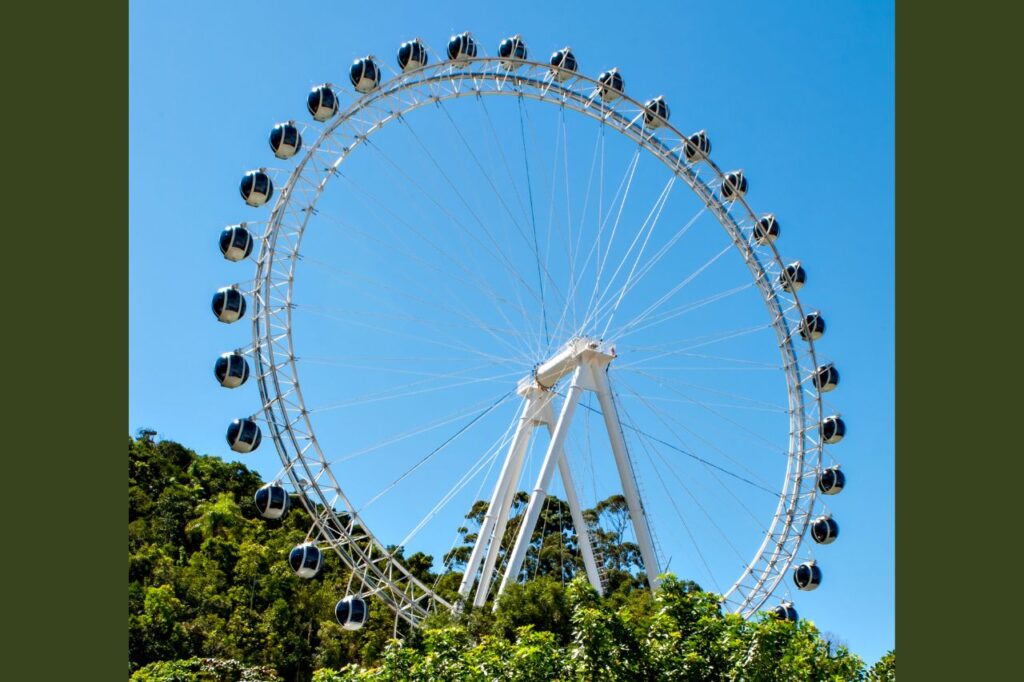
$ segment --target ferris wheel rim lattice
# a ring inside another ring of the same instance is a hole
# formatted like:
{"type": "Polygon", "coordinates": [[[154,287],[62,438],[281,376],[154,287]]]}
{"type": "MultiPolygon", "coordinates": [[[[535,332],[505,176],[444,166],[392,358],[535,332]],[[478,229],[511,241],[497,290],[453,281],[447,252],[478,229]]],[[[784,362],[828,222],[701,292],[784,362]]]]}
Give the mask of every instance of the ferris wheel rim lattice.
{"type": "MultiPolygon", "coordinates": [[[[399,49],[397,76],[382,83],[382,68],[371,56],[354,61],[348,76],[356,97],[343,111],[337,91],[328,82],[312,89],[306,106],[321,131],[307,146],[293,121],[274,126],[269,140],[278,159],[299,158],[278,193],[262,235],[254,235],[245,222],[224,229],[220,250],[229,261],[256,261],[251,291],[235,285],[216,291],[213,312],[224,323],[245,318],[247,293],[251,301],[252,345],[219,357],[214,372],[221,385],[232,389],[254,376],[263,406],[253,416],[237,419],[228,428],[228,443],[241,454],[256,449],[262,440],[259,413],[283,465],[280,474],[256,493],[256,504],[264,518],[281,518],[290,503],[282,484],[286,481],[315,522],[305,542],[294,549],[288,560],[299,577],[314,577],[324,560],[318,547],[327,544],[350,570],[358,590],[338,603],[337,615],[343,626],[356,629],[369,617],[363,598],[377,596],[413,627],[435,608],[460,608],[416,577],[366,525],[340,485],[318,441],[301,390],[293,335],[294,283],[303,237],[323,192],[350,155],[373,141],[374,134],[421,108],[463,98],[516,97],[520,103],[547,103],[586,117],[618,133],[664,164],[675,179],[681,179],[720,225],[748,269],[775,332],[786,382],[789,426],[786,471],[776,508],[759,549],[722,597],[744,618],[756,613],[772,597],[795,562],[808,529],[816,544],[829,544],[839,534],[831,515],[813,517],[818,495],[839,493],[846,480],[838,465],[824,466],[825,444],[841,441],[847,428],[839,415],[826,416],[821,396],[839,382],[833,363],[819,364],[814,344],[826,328],[820,312],[806,312],[797,294],[807,275],[799,262],[786,264],[777,249],[778,223],[772,214],[757,215],[746,202],[747,180],[742,171],[725,172],[710,158],[710,145],[704,130],[687,136],[670,123],[668,105],[661,95],[643,103],[627,95],[619,69],[609,69],[595,79],[579,73],[576,57],[568,47],[555,52],[549,62],[529,61],[524,40],[517,35],[502,41],[496,57],[480,56],[470,33],[452,36],[445,56],[432,62],[422,40],[407,41],[399,49]]],[[[552,435],[547,479],[557,464],[564,481],[568,473],[555,443],[559,429],[567,430],[580,392],[591,391],[600,399],[651,588],[657,587],[657,555],[642,536],[648,527],[643,503],[632,479],[630,455],[622,442],[622,427],[605,373],[616,358],[615,347],[600,337],[571,337],[513,388],[524,401],[518,418],[528,431],[545,424],[552,435]],[[555,397],[565,398],[557,422],[551,408],[555,397]],[[555,386],[567,376],[570,387],[563,392],[555,386]]],[[[481,585],[472,601],[478,604],[490,593],[482,577],[495,567],[485,534],[505,527],[500,519],[490,519],[473,550],[459,594],[466,599],[482,567],[481,585]]],[[[275,192],[270,172],[263,168],[245,173],[240,192],[249,206],[268,206],[275,192]]],[[[813,560],[797,566],[792,575],[797,589],[812,590],[821,583],[821,570],[813,560]]],[[[491,512],[512,494],[503,470],[492,496],[491,512]]],[[[791,602],[785,601],[772,612],[791,621],[797,617],[791,602]]],[[[588,550],[583,552],[588,578],[595,582],[588,550]]],[[[516,471],[514,447],[510,446],[506,467],[516,471]]],[[[517,575],[507,568],[502,586],[517,575]]]]}

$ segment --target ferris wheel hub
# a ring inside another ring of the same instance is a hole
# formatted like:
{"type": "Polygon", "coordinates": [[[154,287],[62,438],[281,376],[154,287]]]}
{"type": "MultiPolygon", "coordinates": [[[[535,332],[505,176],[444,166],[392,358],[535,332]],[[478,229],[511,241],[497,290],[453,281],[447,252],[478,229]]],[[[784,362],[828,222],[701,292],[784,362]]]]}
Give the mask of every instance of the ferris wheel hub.
{"type": "Polygon", "coordinates": [[[534,397],[537,393],[550,391],[564,377],[570,374],[581,364],[585,362],[601,369],[606,368],[616,356],[614,344],[591,337],[578,337],[570,340],[549,358],[536,366],[531,374],[520,380],[516,392],[523,397],[534,397]]]}

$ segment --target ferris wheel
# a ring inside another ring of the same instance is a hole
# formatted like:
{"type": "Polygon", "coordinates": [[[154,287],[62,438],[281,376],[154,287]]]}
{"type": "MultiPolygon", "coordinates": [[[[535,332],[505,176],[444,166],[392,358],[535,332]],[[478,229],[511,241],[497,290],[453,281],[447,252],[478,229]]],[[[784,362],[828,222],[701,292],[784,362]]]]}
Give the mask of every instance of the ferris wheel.
{"type": "Polygon", "coordinates": [[[746,174],[717,166],[706,130],[684,134],[671,122],[667,98],[632,99],[619,68],[585,76],[571,47],[558,48],[547,61],[531,61],[522,36],[507,37],[489,57],[469,32],[452,36],[441,56],[417,38],[400,44],[395,71],[369,55],[354,61],[348,74],[352,93],[324,82],[308,92],[309,122],[282,121],[270,131],[270,150],[284,165],[245,172],[239,191],[246,205],[270,214],[225,228],[219,248],[227,261],[256,265],[253,279],[217,290],[211,307],[219,322],[251,322],[251,340],[216,360],[215,377],[232,390],[254,379],[260,397],[253,414],[231,421],[226,436],[233,451],[250,454],[268,437],[281,464],[278,474],[254,495],[261,516],[279,520],[294,503],[304,505],[314,524],[287,560],[299,578],[314,578],[329,554],[349,568],[352,577],[335,615],[350,630],[367,622],[369,598],[379,599],[413,627],[434,610],[480,606],[529,574],[528,557],[551,494],[564,498],[574,531],[564,537],[589,583],[603,593],[611,560],[600,551],[600,520],[589,508],[610,494],[620,495],[638,574],[655,590],[667,569],[721,593],[724,607],[747,618],[768,605],[779,618],[797,619],[789,590],[814,591],[823,581],[813,548],[833,543],[840,529],[822,499],[842,491],[846,479],[828,447],[844,439],[846,423],[824,400],[839,383],[839,370],[815,350],[826,329],[823,314],[804,305],[798,295],[810,279],[803,263],[783,259],[780,220],[750,208],[746,174]],[[462,580],[448,595],[409,568],[402,553],[419,539],[434,552],[477,498],[489,501],[461,564],[462,580]]]}

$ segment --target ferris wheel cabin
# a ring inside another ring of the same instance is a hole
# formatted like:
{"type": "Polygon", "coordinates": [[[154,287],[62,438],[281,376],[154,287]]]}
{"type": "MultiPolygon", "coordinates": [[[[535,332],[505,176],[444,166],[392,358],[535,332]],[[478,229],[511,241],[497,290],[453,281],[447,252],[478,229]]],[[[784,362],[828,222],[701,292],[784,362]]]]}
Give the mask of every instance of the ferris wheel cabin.
{"type": "Polygon", "coordinates": [[[240,183],[239,190],[241,195],[246,204],[253,207],[260,207],[267,203],[273,195],[273,184],[271,179],[263,169],[247,171],[240,183]]]}
{"type": "Polygon", "coordinates": [[[287,511],[289,506],[289,498],[286,491],[282,486],[275,484],[267,484],[258,489],[254,496],[254,501],[258,511],[263,518],[271,520],[276,520],[282,518],[287,511]]]}
{"type": "Polygon", "coordinates": [[[838,415],[833,415],[825,418],[821,424],[820,431],[823,442],[827,444],[834,444],[842,441],[846,433],[846,428],[845,423],[838,415]]]}
{"type": "Polygon", "coordinates": [[[838,466],[835,466],[824,469],[819,473],[817,481],[817,487],[820,492],[826,495],[835,495],[842,491],[846,483],[846,479],[845,475],[838,466]]]}
{"type": "Polygon", "coordinates": [[[469,32],[464,32],[450,37],[447,47],[447,54],[449,59],[455,62],[463,62],[477,56],[477,46],[475,41],[469,32]]]}
{"type": "Polygon", "coordinates": [[[367,602],[359,596],[347,596],[336,604],[335,611],[336,620],[344,629],[351,630],[359,630],[368,620],[369,615],[367,602]]]}
{"type": "Polygon", "coordinates": [[[242,418],[233,420],[227,429],[226,438],[232,450],[243,454],[248,453],[258,448],[261,442],[262,437],[261,430],[254,420],[247,418],[242,418]]]}
{"type": "Polygon", "coordinates": [[[817,310],[805,316],[799,327],[799,333],[802,339],[807,340],[818,340],[824,335],[826,328],[825,320],[817,310]]]}
{"type": "Polygon", "coordinates": [[[518,63],[527,59],[527,47],[521,36],[517,34],[501,41],[498,48],[498,54],[501,59],[502,66],[507,70],[511,70],[517,67],[518,63]]]}
{"type": "Polygon", "coordinates": [[[246,222],[223,229],[219,239],[219,248],[224,258],[229,261],[236,262],[243,260],[252,254],[254,239],[246,227],[246,222]]]}
{"type": "Polygon", "coordinates": [[[723,200],[728,201],[742,198],[746,193],[748,189],[748,182],[742,170],[736,170],[725,174],[721,189],[723,200]]]}
{"type": "Polygon", "coordinates": [[[624,94],[624,80],[618,68],[612,68],[612,69],[601,73],[598,78],[599,86],[596,92],[604,102],[611,102],[617,99],[624,94]]]}
{"type": "Polygon", "coordinates": [[[307,109],[313,118],[319,122],[325,122],[332,118],[338,111],[338,100],[336,95],[328,84],[323,84],[313,88],[307,96],[307,109]]]}
{"type": "Polygon", "coordinates": [[[780,225],[773,214],[767,214],[759,218],[753,229],[755,242],[760,245],[764,245],[776,241],[780,234],[780,225]]]}
{"type": "Polygon", "coordinates": [[[814,561],[799,564],[794,570],[793,575],[794,582],[798,589],[805,591],[812,591],[818,588],[822,581],[822,574],[821,570],[814,561]]]}
{"type": "Polygon", "coordinates": [[[227,323],[233,323],[240,319],[244,316],[246,309],[246,303],[244,297],[238,289],[234,287],[224,287],[216,291],[212,299],[211,306],[213,313],[220,322],[227,323]]]}
{"type": "Polygon", "coordinates": [[[825,545],[830,544],[838,537],[839,531],[838,523],[830,516],[822,516],[811,522],[811,534],[812,538],[816,543],[825,545]]]}
{"type": "Polygon", "coordinates": [[[283,160],[288,159],[296,155],[302,149],[302,140],[301,135],[297,127],[291,122],[279,123],[272,128],[269,138],[269,143],[272,151],[277,158],[283,160]]]}
{"type": "Polygon", "coordinates": [[[772,616],[780,620],[784,620],[789,622],[794,623],[798,620],[798,613],[791,602],[784,602],[778,605],[770,612],[772,616]]]}
{"type": "Polygon", "coordinates": [[[397,61],[400,68],[403,72],[411,71],[415,69],[425,67],[428,63],[428,53],[423,43],[419,39],[415,39],[401,43],[397,55],[397,61]]]}
{"type": "Polygon", "coordinates": [[[779,275],[778,282],[781,289],[788,292],[795,292],[800,290],[805,284],[807,275],[805,270],[802,266],[799,261],[797,261],[786,266],[782,273],[779,275]]]}
{"type": "Polygon", "coordinates": [[[644,116],[644,122],[647,127],[652,129],[660,127],[669,120],[670,112],[669,108],[663,96],[659,96],[649,100],[645,103],[644,116]]]}
{"type": "Polygon", "coordinates": [[[244,356],[236,352],[222,354],[215,363],[214,372],[216,379],[221,386],[227,388],[236,388],[244,384],[248,379],[250,372],[248,363],[244,356]]]}
{"type": "Polygon", "coordinates": [[[318,573],[322,564],[322,554],[318,547],[311,543],[306,542],[296,546],[290,551],[288,561],[290,566],[297,576],[306,579],[313,579],[318,573]]]}
{"type": "Polygon", "coordinates": [[[832,363],[819,366],[815,371],[814,376],[814,385],[822,392],[829,392],[835,389],[838,385],[840,377],[839,372],[832,363]]]}
{"type": "Polygon", "coordinates": [[[560,82],[564,82],[573,77],[576,73],[578,69],[578,63],[575,56],[569,47],[555,51],[551,56],[549,62],[552,68],[550,72],[553,79],[560,82]]]}
{"type": "Polygon", "coordinates": [[[711,144],[705,130],[701,130],[691,135],[687,139],[687,144],[684,145],[684,153],[686,160],[692,163],[708,157],[711,150],[711,144]]]}
{"type": "Polygon", "coordinates": [[[378,87],[381,79],[381,75],[380,70],[370,55],[356,60],[351,65],[349,72],[349,79],[353,87],[360,93],[365,94],[373,91],[378,87]]]}

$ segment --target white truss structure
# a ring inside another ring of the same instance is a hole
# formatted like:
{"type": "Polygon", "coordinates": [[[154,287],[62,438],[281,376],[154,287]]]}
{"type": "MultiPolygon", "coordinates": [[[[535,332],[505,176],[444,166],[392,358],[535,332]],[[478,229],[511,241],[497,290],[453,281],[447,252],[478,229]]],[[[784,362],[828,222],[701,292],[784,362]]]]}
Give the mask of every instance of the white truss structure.
{"type": "MultiPolygon", "coordinates": [[[[400,618],[415,626],[433,609],[455,607],[410,573],[362,523],[332,472],[318,442],[301,391],[292,336],[293,287],[302,238],[324,189],[347,158],[381,129],[422,107],[457,98],[504,96],[550,104],[589,117],[632,140],[660,160],[694,192],[721,225],[748,268],[775,331],[788,389],[789,438],[787,466],[776,509],[762,544],[724,596],[737,612],[748,617],[767,601],[795,559],[814,510],[816,477],[822,466],[822,444],[817,434],[822,417],[821,396],[812,379],[817,364],[813,342],[799,339],[798,328],[805,313],[796,294],[782,290],[775,282],[785,266],[773,243],[758,244],[752,234],[758,218],[742,197],[725,200],[720,190],[725,175],[710,158],[686,159],[687,137],[667,122],[655,131],[644,126],[644,105],[625,95],[608,104],[596,95],[598,82],[577,73],[562,82],[553,78],[548,64],[523,60],[513,71],[505,69],[498,58],[481,58],[432,64],[396,77],[355,101],[322,128],[318,139],[310,144],[281,189],[261,241],[251,295],[253,345],[247,352],[254,362],[265,422],[289,482],[315,520],[319,544],[328,544],[357,577],[363,595],[374,594],[390,606],[400,618]]],[[[573,378],[559,418],[553,422],[551,394],[538,387],[553,387],[555,382],[519,388],[524,404],[519,429],[501,475],[462,586],[466,596],[479,576],[474,603],[484,603],[496,562],[497,548],[485,546],[490,537],[503,537],[512,492],[521,467],[521,451],[534,426],[547,425],[553,437],[527,514],[536,519],[536,497],[544,492],[556,465],[568,492],[574,489],[560,444],[580,392],[588,389],[598,394],[651,585],[656,586],[658,562],[649,538],[642,503],[635,485],[604,369],[612,356],[589,348],[580,351],[574,347],[569,372],[573,378]]],[[[598,573],[577,502],[570,500],[588,577],[600,589],[598,573]]],[[[531,526],[525,523],[501,586],[516,578],[531,526]]]]}

